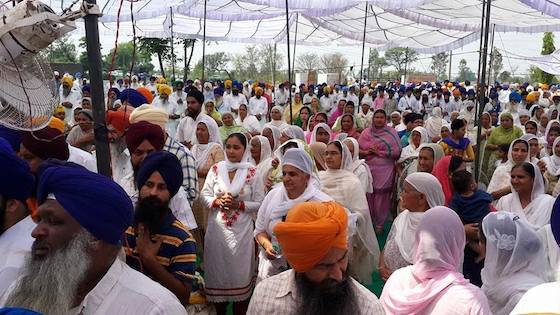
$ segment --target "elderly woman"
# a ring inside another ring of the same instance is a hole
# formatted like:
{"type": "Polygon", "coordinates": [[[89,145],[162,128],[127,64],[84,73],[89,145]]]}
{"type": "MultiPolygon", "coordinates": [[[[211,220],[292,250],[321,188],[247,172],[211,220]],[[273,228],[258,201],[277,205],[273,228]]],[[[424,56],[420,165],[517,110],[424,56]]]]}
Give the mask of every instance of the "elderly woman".
{"type": "Polygon", "coordinates": [[[219,129],[221,141],[224,143],[228,136],[234,133],[246,133],[247,131],[243,126],[237,125],[233,115],[231,112],[226,112],[222,114],[222,118],[223,124],[219,129]]]}
{"type": "Polygon", "coordinates": [[[496,205],[496,209],[499,211],[511,212],[530,224],[533,228],[538,229],[549,223],[552,209],[555,199],[551,196],[544,193],[544,180],[538,168],[534,165],[527,162],[513,166],[511,170],[511,194],[505,196],[500,199],[496,205]]]}
{"type": "Polygon", "coordinates": [[[299,112],[303,106],[302,99],[299,93],[295,93],[294,97],[292,99],[292,106],[286,106],[284,110],[283,117],[284,121],[289,124],[291,124],[291,122],[296,120],[299,116],[299,112]],[[290,113],[290,109],[291,111],[291,116],[290,113]]]}
{"type": "MultiPolygon", "coordinates": [[[[198,119],[196,130],[196,137],[194,141],[191,150],[196,162],[199,187],[199,190],[202,190],[204,186],[205,180],[211,167],[219,162],[224,161],[224,152],[221,144],[222,142],[219,133],[219,128],[216,122],[209,116],[201,115],[198,119]]],[[[197,222],[202,231],[206,230],[208,212],[199,198],[193,204],[193,212],[197,222]]]]}
{"type": "Polygon", "coordinates": [[[355,138],[349,137],[342,142],[348,147],[352,157],[352,165],[350,169],[358,178],[363,188],[366,193],[373,193],[373,179],[370,171],[368,166],[363,159],[359,159],[359,144],[355,138]]]}
{"type": "Polygon", "coordinates": [[[260,245],[258,274],[257,280],[259,281],[279,273],[289,268],[285,259],[282,254],[277,241],[272,231],[275,224],[280,221],[288,212],[291,208],[297,204],[308,201],[328,201],[333,199],[319,190],[320,185],[313,169],[313,162],[309,156],[303,149],[295,148],[289,148],[283,156],[282,165],[283,176],[282,179],[282,184],[270,191],[264,199],[258,212],[254,234],[258,244],[260,245]]]}
{"type": "Polygon", "coordinates": [[[271,121],[266,124],[265,125],[265,126],[270,125],[272,125],[280,129],[284,128],[284,127],[288,126],[288,124],[282,120],[282,116],[283,108],[277,105],[271,108],[270,115],[271,121]]]}
{"type": "Polygon", "coordinates": [[[330,127],[325,123],[319,123],[314,126],[314,127],[313,131],[311,135],[310,142],[312,144],[317,142],[321,142],[325,144],[328,144],[333,138],[333,133],[330,127]]]}
{"type": "Polygon", "coordinates": [[[281,130],[280,143],[284,143],[289,140],[295,139],[299,139],[300,140],[305,141],[305,136],[304,132],[299,126],[291,125],[290,125],[281,130]]]}
{"type": "Polygon", "coordinates": [[[268,139],[270,147],[272,152],[276,151],[281,144],[280,140],[281,134],[281,130],[278,128],[272,125],[266,125],[266,123],[261,133],[261,135],[268,139]]]}
{"type": "Polygon", "coordinates": [[[491,314],[487,299],[481,289],[469,283],[459,271],[464,248],[466,242],[464,228],[459,216],[452,210],[446,207],[438,206],[426,211],[417,227],[412,252],[416,254],[412,257],[413,265],[396,270],[390,277],[384,287],[380,299],[385,310],[388,315],[415,314],[491,314]]]}
{"type": "Polygon", "coordinates": [[[508,152],[508,162],[497,167],[493,175],[487,188],[487,192],[491,194],[495,200],[497,200],[511,192],[510,185],[510,176],[511,170],[514,165],[518,165],[524,162],[530,162],[529,146],[528,142],[520,138],[515,140],[510,144],[510,148],[508,152]]]}
{"type": "Polygon", "coordinates": [[[412,131],[410,138],[409,145],[403,148],[401,155],[397,163],[407,164],[418,157],[420,146],[425,143],[429,142],[429,138],[427,132],[425,128],[418,126],[420,127],[415,127],[412,131]]]}
{"type": "Polygon", "coordinates": [[[381,255],[379,268],[382,279],[386,281],[395,270],[405,267],[413,263],[413,258],[414,237],[418,226],[425,212],[429,209],[438,206],[442,206],[445,202],[443,191],[441,186],[437,179],[432,175],[428,173],[419,172],[411,174],[404,180],[403,191],[400,195],[400,207],[405,210],[397,216],[390,230],[385,247],[381,255]]]}
{"type": "Polygon", "coordinates": [[[77,120],[77,126],[75,125],[69,133],[66,140],[70,145],[78,148],[90,153],[93,149],[94,142],[93,115],[91,110],[83,109],[78,112],[76,122],[77,120]]]}
{"type": "Polygon", "coordinates": [[[371,279],[371,274],[377,267],[380,250],[372,225],[365,192],[361,187],[362,185],[359,180],[350,170],[352,163],[352,156],[347,146],[338,141],[333,141],[327,146],[325,162],[326,160],[327,170],[319,173],[319,177],[321,181],[321,190],[350,211],[355,216],[356,232],[352,240],[352,248],[349,256],[350,260],[351,270],[357,280],[363,283],[370,283],[371,279]]]}
{"type": "Polygon", "coordinates": [[[427,135],[431,142],[435,143],[442,139],[440,135],[443,124],[444,123],[442,111],[440,107],[434,107],[432,111],[432,115],[427,119],[425,123],[425,127],[427,132],[427,135]]]}
{"type": "Polygon", "coordinates": [[[245,314],[255,282],[255,248],[253,236],[253,213],[257,211],[263,199],[261,183],[256,176],[256,168],[249,162],[250,156],[249,142],[244,134],[234,133],[227,137],[225,144],[226,160],[212,166],[209,172],[201,195],[206,205],[210,210],[204,246],[205,290],[208,301],[215,303],[218,314],[226,314],[227,302],[233,302],[234,314],[245,314]]]}
{"type": "Polygon", "coordinates": [[[248,111],[247,105],[240,103],[238,112],[239,114],[235,120],[237,125],[241,125],[253,136],[260,134],[262,129],[260,123],[254,115],[250,115],[248,111]]]}
{"type": "Polygon", "coordinates": [[[482,290],[487,296],[490,308],[494,315],[509,315],[526,291],[547,281],[547,277],[543,271],[546,267],[544,248],[538,235],[532,226],[512,213],[499,212],[487,214],[482,223],[482,227],[479,231],[480,237],[480,244],[485,254],[484,268],[481,273],[483,283],[482,290]]]}
{"type": "Polygon", "coordinates": [[[374,181],[372,194],[367,194],[368,202],[376,233],[382,233],[384,224],[387,218],[391,204],[391,199],[393,190],[395,174],[395,164],[399,157],[401,152],[400,141],[396,130],[386,125],[387,119],[386,113],[382,110],[374,111],[373,126],[364,130],[358,140],[360,147],[360,157],[364,158],[371,172],[374,181]]]}

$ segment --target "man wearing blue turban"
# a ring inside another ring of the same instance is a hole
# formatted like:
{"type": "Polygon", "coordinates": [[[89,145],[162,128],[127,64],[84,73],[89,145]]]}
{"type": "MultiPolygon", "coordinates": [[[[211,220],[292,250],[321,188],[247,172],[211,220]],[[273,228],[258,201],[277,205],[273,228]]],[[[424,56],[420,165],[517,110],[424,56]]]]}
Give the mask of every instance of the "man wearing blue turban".
{"type": "Polygon", "coordinates": [[[17,277],[32,244],[31,232],[35,225],[30,215],[30,211],[26,204],[26,199],[31,196],[34,183],[34,179],[27,163],[16,155],[9,143],[0,137],[0,255],[0,296],[17,277]]]}
{"type": "Polygon", "coordinates": [[[118,256],[121,250],[124,233],[132,221],[132,203],[122,188],[107,177],[89,171],[73,163],[56,161],[44,163],[39,170],[37,224],[31,233],[35,239],[19,280],[13,283],[7,292],[2,306],[23,308],[36,311],[43,314],[67,314],[71,313],[94,314],[186,314],[185,309],[171,293],[126,265],[118,256]]]}
{"type": "Polygon", "coordinates": [[[133,89],[126,89],[122,91],[121,91],[118,97],[120,101],[121,101],[123,106],[131,106],[135,108],[136,108],[144,104],[148,103],[147,99],[139,92],[137,90],[133,89]]]}
{"type": "Polygon", "coordinates": [[[180,162],[175,155],[164,151],[160,151],[149,154],[142,163],[137,173],[136,181],[139,192],[139,199],[135,209],[134,224],[126,232],[126,240],[125,251],[127,255],[126,261],[129,266],[149,276],[174,293],[184,305],[188,305],[194,278],[196,263],[196,244],[188,230],[173,214],[169,207],[169,200],[181,189],[182,179],[182,171],[180,162]]]}

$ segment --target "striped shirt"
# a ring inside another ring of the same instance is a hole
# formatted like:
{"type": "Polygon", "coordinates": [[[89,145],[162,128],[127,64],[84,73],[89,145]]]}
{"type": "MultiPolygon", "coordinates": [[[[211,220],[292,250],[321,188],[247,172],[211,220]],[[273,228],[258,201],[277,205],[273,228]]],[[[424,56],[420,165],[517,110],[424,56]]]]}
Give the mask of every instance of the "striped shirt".
{"type": "Polygon", "coordinates": [[[190,151],[185,146],[168,136],[165,143],[164,150],[173,154],[177,156],[182,166],[183,176],[183,183],[182,185],[186,192],[191,208],[194,201],[197,197],[199,192],[198,185],[198,176],[194,157],[190,151]]]}
{"type": "MultiPolygon", "coordinates": [[[[156,258],[159,263],[169,272],[173,274],[178,280],[187,285],[191,286],[195,292],[197,283],[195,275],[196,261],[196,243],[186,227],[169,211],[159,229],[152,232],[152,240],[161,239],[162,243],[156,258]]],[[[136,232],[134,227],[129,227],[126,232],[124,247],[126,255],[126,261],[129,266],[149,276],[151,275],[144,270],[138,253],[136,247],[136,232]]]]}

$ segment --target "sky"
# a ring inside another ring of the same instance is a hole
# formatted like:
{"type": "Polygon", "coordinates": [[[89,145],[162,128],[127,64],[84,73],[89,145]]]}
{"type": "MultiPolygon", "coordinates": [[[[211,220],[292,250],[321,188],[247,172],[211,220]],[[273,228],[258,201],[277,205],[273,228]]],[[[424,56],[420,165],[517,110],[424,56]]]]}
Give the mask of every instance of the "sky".
{"type": "MultiPolygon", "coordinates": [[[[543,33],[536,33],[532,34],[522,33],[495,33],[494,46],[502,51],[503,59],[503,71],[515,72],[515,75],[523,76],[528,73],[529,64],[525,61],[513,56],[509,56],[507,52],[529,57],[540,55],[543,33]]],[[[296,50],[296,55],[308,52],[312,52],[319,55],[337,52],[342,53],[349,61],[349,65],[354,65],[355,69],[359,69],[361,62],[361,44],[355,47],[349,46],[342,47],[324,46],[311,46],[297,45],[296,50]]],[[[459,49],[453,50],[452,67],[452,75],[458,74],[458,66],[460,59],[465,59],[472,71],[476,73],[478,65],[478,58],[479,40],[465,46],[459,49]]],[[[233,54],[239,54],[243,53],[248,44],[233,43],[225,42],[213,42],[206,47],[206,54],[210,54],[218,52],[227,52],[233,54]]],[[[420,55],[418,61],[413,64],[414,68],[419,71],[429,72],[431,59],[431,55],[420,55]]],[[[103,54],[108,53],[114,46],[115,37],[106,36],[101,38],[101,44],[103,48],[103,54]]],[[[194,65],[202,56],[202,47],[198,41],[193,57],[194,65]]],[[[286,44],[278,44],[277,49],[286,58],[286,44]]],[[[560,33],[555,33],[556,46],[560,48],[560,33]]],[[[71,34],[70,39],[76,41],[83,35],[77,34],[71,34]]],[[[366,47],[365,61],[367,64],[367,52],[368,48],[366,47]]],[[[123,41],[131,40],[124,38],[123,41]]],[[[284,65],[288,64],[285,60],[284,65]]],[[[156,61],[153,65],[157,65],[156,61]]]]}

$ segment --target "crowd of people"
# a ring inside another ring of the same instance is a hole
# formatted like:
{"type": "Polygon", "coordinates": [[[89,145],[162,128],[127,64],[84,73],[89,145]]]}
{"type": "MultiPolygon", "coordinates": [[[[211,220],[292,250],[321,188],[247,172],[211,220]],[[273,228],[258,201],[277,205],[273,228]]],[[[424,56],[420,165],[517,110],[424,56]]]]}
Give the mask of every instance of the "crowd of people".
{"type": "Polygon", "coordinates": [[[176,81],[169,85],[165,78],[128,76],[107,86],[105,119],[110,147],[111,177],[97,175],[93,112],[88,81],[54,73],[61,99],[47,127],[32,132],[0,127],[0,307],[0,314],[165,314],[331,314],[560,314],[556,297],[560,292],[560,202],[555,202],[560,190],[560,91],[557,86],[495,83],[489,90],[477,119],[477,88],[469,82],[380,83],[340,85],[302,85],[228,81],[220,82],[176,81]],[[366,288],[376,274],[385,284],[378,297],[366,288]]]}

